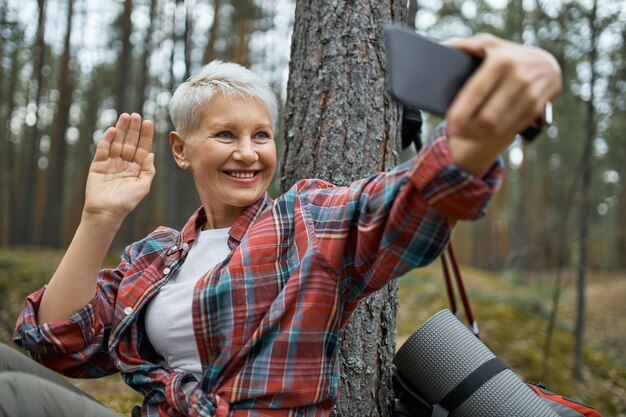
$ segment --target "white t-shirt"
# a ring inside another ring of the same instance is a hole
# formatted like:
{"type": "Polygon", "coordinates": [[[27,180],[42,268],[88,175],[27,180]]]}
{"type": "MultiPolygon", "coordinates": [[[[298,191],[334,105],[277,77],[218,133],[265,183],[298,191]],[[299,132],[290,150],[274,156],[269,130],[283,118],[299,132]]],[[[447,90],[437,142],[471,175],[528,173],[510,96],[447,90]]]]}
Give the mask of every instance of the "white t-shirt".
{"type": "Polygon", "coordinates": [[[200,360],[193,330],[192,313],[192,304],[194,287],[198,279],[204,275],[216,265],[225,259],[230,251],[227,244],[229,228],[200,231],[184,262],[178,272],[161,288],[159,292],[147,305],[145,316],[145,327],[147,336],[154,348],[174,370],[191,372],[199,381],[202,375],[200,360]]]}

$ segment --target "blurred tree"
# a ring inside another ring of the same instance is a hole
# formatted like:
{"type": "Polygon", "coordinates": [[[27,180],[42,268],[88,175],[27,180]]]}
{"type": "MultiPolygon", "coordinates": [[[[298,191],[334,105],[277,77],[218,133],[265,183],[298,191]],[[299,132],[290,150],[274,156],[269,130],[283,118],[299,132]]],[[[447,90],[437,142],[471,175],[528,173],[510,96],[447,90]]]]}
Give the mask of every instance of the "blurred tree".
{"type": "MultiPolygon", "coordinates": [[[[285,135],[286,146],[282,174],[281,189],[286,192],[298,179],[314,177],[327,180],[339,185],[348,185],[350,181],[390,168],[395,165],[400,143],[400,111],[391,100],[384,89],[383,25],[388,22],[405,22],[407,10],[405,1],[380,2],[366,1],[348,3],[337,0],[314,1],[297,1],[292,46],[286,108],[285,135]]],[[[342,385],[341,396],[332,414],[343,416],[389,416],[391,411],[390,363],[395,349],[394,335],[396,304],[396,290],[393,284],[362,301],[341,336],[341,373],[342,385]]]]}
{"type": "Polygon", "coordinates": [[[16,208],[13,212],[16,216],[13,223],[12,240],[13,244],[30,244],[34,233],[33,222],[33,217],[35,201],[35,178],[37,171],[38,139],[39,135],[38,124],[41,113],[40,105],[43,89],[44,73],[44,54],[46,50],[44,39],[45,7],[45,0],[38,0],[38,8],[37,29],[34,45],[32,49],[32,69],[31,82],[29,88],[29,108],[32,104],[32,113],[28,116],[31,123],[28,137],[23,137],[20,153],[20,171],[19,176],[14,183],[19,190],[16,208]]]}
{"type": "Polygon", "coordinates": [[[154,46],[153,33],[156,27],[155,23],[158,3],[158,0],[149,0],[149,13],[148,17],[149,21],[147,29],[144,37],[143,48],[140,60],[139,82],[137,83],[136,94],[138,100],[136,108],[138,112],[144,115],[146,114],[144,109],[146,99],[149,95],[148,87],[149,83],[150,65],[150,58],[153,53],[153,44],[154,46]]]}
{"type": "MultiPolygon", "coordinates": [[[[158,40],[154,38],[154,32],[158,26],[157,17],[159,0],[149,0],[148,25],[146,29],[142,46],[143,50],[138,63],[140,67],[138,74],[139,79],[136,84],[137,110],[145,118],[151,120],[155,120],[155,115],[151,106],[146,106],[147,99],[153,104],[155,103],[150,97],[150,92],[153,87],[153,82],[150,75],[152,70],[150,66],[150,59],[158,48],[158,40]]],[[[154,208],[157,204],[156,193],[153,192],[148,194],[144,200],[134,211],[136,214],[128,228],[128,241],[133,240],[140,236],[144,235],[153,228],[155,211],[154,208]]]]}
{"type": "Polygon", "coordinates": [[[408,4],[407,19],[407,23],[411,28],[415,27],[416,23],[416,19],[419,6],[417,0],[409,0],[408,4]]]}
{"type": "MultiPolygon", "coordinates": [[[[612,252],[612,266],[616,267],[623,271],[626,270],[626,166],[626,146],[624,146],[624,132],[626,132],[626,21],[621,18],[621,30],[618,26],[616,31],[619,35],[619,39],[616,43],[611,59],[613,70],[611,79],[606,90],[612,92],[610,104],[611,121],[606,130],[606,138],[611,150],[607,155],[611,156],[610,164],[603,173],[604,182],[610,186],[610,194],[605,204],[611,212],[605,222],[609,231],[614,233],[609,246],[612,252]]],[[[605,236],[604,231],[600,236],[605,236]]]]}
{"type": "Polygon", "coordinates": [[[587,272],[590,199],[591,180],[593,171],[592,160],[592,146],[597,132],[595,102],[596,87],[598,80],[596,65],[598,57],[597,48],[603,22],[599,21],[597,13],[598,1],[594,0],[589,11],[583,9],[589,36],[586,54],[590,71],[589,86],[590,95],[587,102],[586,116],[585,143],[583,153],[582,178],[580,208],[579,237],[579,248],[577,282],[577,304],[576,308],[574,362],[572,371],[573,377],[579,380],[583,378],[582,368],[583,364],[583,353],[585,326],[585,312],[586,308],[585,299],[587,272]]]}
{"type": "Polygon", "coordinates": [[[233,10],[230,19],[230,38],[229,55],[231,60],[249,68],[251,63],[251,59],[249,46],[250,38],[256,27],[255,23],[262,17],[263,13],[262,9],[256,4],[254,0],[230,0],[233,10]]]}
{"type": "Polygon", "coordinates": [[[219,33],[221,17],[221,7],[222,3],[221,0],[213,0],[213,18],[211,26],[209,32],[208,36],[208,40],[206,44],[203,56],[202,63],[205,64],[213,60],[217,57],[215,48],[215,44],[219,33]]]}
{"type": "MultiPolygon", "coordinates": [[[[14,99],[8,94],[4,94],[8,91],[4,66],[0,64],[0,246],[8,245],[10,237],[10,209],[12,205],[10,198],[10,188],[12,177],[12,169],[9,167],[14,159],[11,154],[12,148],[10,140],[10,105],[5,103],[14,99]]],[[[12,46],[16,52],[19,49],[16,44],[10,39],[9,32],[4,31],[0,31],[0,59],[3,59],[8,52],[7,45],[12,46]]],[[[4,28],[11,27],[11,33],[16,30],[14,23],[8,21],[7,16],[8,2],[3,2],[0,6],[0,27],[4,28]]],[[[11,68],[17,67],[16,61],[9,58],[11,63],[11,68]]]]}
{"type": "Polygon", "coordinates": [[[59,98],[57,102],[56,114],[54,119],[50,150],[48,156],[46,195],[44,209],[46,218],[43,224],[43,234],[41,242],[47,246],[60,247],[62,234],[61,228],[64,203],[64,184],[66,161],[66,133],[69,126],[69,115],[74,87],[74,76],[71,70],[71,49],[72,23],[74,0],[67,0],[67,19],[63,53],[59,65],[57,88],[59,98]]]}
{"type": "MultiPolygon", "coordinates": [[[[0,128],[7,128],[3,111],[4,95],[5,88],[4,87],[5,81],[4,66],[0,64],[0,128]]],[[[10,24],[7,20],[7,16],[8,2],[2,2],[0,5],[0,27],[5,28],[10,26],[10,24]]],[[[5,57],[5,46],[8,40],[8,34],[4,31],[0,31],[0,58],[5,57]]],[[[5,144],[3,139],[0,143],[0,156],[3,150],[6,155],[5,145],[8,149],[8,144],[5,144]]],[[[3,179],[3,172],[0,171],[0,180],[3,179]]],[[[0,210],[2,210],[1,206],[0,210]]]]}
{"type": "Polygon", "coordinates": [[[116,105],[116,110],[118,115],[129,110],[127,100],[128,92],[130,89],[129,82],[132,72],[132,45],[130,40],[133,29],[131,17],[133,9],[133,5],[132,0],[123,0],[123,9],[118,19],[118,28],[119,38],[121,45],[120,53],[117,62],[118,63],[116,96],[117,100],[116,105]]]}

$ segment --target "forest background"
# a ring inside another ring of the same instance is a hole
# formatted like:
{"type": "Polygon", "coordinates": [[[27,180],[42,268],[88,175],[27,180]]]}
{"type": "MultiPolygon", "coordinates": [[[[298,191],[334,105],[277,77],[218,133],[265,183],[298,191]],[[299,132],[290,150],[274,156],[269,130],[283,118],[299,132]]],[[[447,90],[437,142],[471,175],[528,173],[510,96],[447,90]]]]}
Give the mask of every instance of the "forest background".
{"type": "MultiPolygon", "coordinates": [[[[476,298],[494,350],[514,350],[505,329],[507,314],[518,315],[518,322],[533,322],[526,339],[519,342],[517,370],[536,379],[551,381],[568,394],[590,400],[607,415],[626,416],[626,302],[626,148],[623,137],[626,130],[626,0],[413,0],[408,2],[408,24],[438,40],[484,32],[547,49],[557,57],[563,69],[564,90],[554,101],[555,123],[533,144],[515,143],[504,156],[507,164],[507,180],[482,221],[458,227],[454,241],[476,298]]],[[[63,0],[0,0],[0,325],[0,339],[7,341],[23,296],[46,280],[79,223],[86,173],[99,137],[121,112],[139,112],[155,122],[157,176],[150,195],[126,221],[114,244],[115,252],[162,224],[178,228],[198,205],[191,179],[175,167],[168,149],[167,134],[172,128],[166,109],[174,87],[207,62],[215,58],[237,62],[250,67],[271,83],[278,96],[285,101],[295,0],[131,0],[119,1],[63,0]]],[[[443,299],[437,271],[430,268],[400,281],[399,337],[435,310],[432,299],[443,299]]],[[[427,117],[424,136],[437,121],[427,117]]],[[[277,195],[281,178],[276,178],[271,193],[277,195]]]]}

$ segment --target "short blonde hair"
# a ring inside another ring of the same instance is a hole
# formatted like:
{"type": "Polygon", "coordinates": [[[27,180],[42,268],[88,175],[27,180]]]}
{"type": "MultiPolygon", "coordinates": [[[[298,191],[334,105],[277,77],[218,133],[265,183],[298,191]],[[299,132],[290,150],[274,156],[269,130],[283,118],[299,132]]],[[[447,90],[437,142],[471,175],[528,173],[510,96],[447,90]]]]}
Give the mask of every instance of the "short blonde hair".
{"type": "Polygon", "coordinates": [[[169,105],[170,116],[176,130],[184,137],[194,132],[205,115],[202,109],[212,98],[214,94],[235,95],[246,97],[253,97],[261,101],[267,108],[270,114],[272,126],[275,130],[278,117],[278,105],[276,97],[269,85],[253,72],[238,64],[214,60],[201,68],[199,72],[178,86],[174,93],[169,105]]]}

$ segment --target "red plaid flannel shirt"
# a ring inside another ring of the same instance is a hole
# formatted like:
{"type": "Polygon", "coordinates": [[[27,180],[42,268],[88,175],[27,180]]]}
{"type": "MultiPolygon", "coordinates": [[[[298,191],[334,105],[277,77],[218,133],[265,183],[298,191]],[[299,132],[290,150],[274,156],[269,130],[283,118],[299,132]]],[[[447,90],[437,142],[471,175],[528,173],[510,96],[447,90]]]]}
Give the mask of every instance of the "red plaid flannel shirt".
{"type": "Polygon", "coordinates": [[[386,173],[377,174],[346,187],[336,187],[321,180],[303,180],[273,202],[266,196],[248,208],[229,230],[230,256],[199,279],[195,287],[192,309],[195,335],[204,376],[197,382],[190,373],[175,373],[151,347],[143,328],[143,308],[183,262],[206,216],[200,208],[180,231],[162,227],[127,248],[117,268],[101,270],[97,293],[90,303],[66,320],[39,325],[35,315],[45,287],[27,297],[18,321],[14,341],[47,366],[71,377],[98,377],[120,371],[127,384],[143,394],[142,416],[327,416],[339,395],[338,336],[360,299],[408,270],[432,262],[444,248],[456,219],[476,219],[500,184],[503,169],[498,162],[483,179],[473,178],[453,165],[442,128],[416,158],[386,173]]]}

